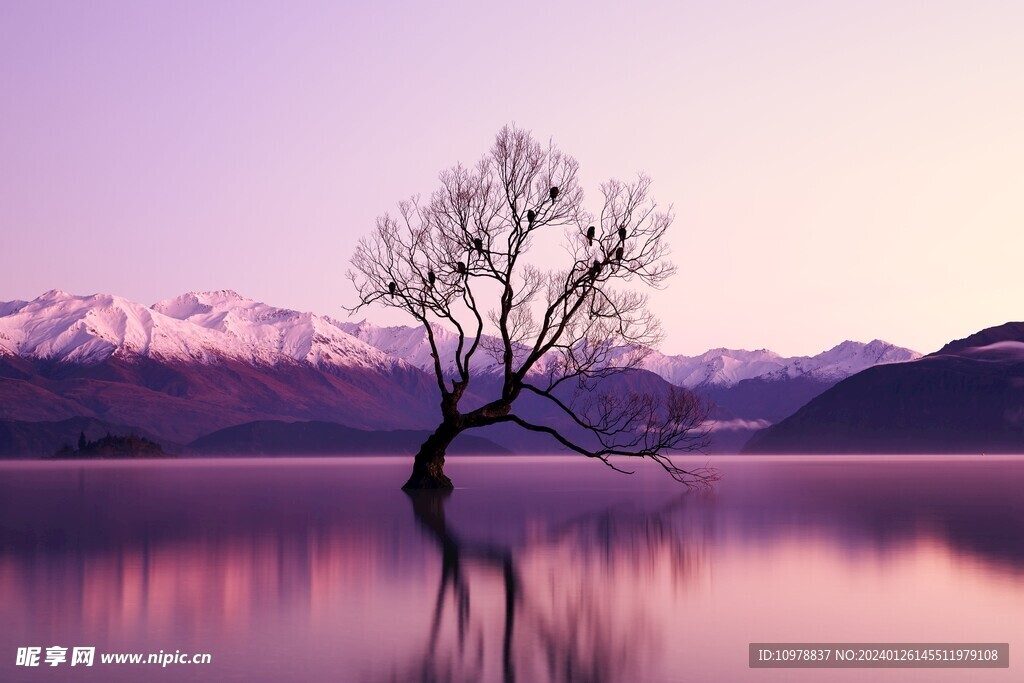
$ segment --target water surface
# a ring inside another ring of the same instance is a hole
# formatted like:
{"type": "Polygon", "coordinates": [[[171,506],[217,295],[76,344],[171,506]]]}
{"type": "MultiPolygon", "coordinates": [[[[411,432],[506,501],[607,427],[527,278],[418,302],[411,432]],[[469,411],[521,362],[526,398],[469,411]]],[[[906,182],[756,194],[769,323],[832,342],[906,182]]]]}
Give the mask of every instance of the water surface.
{"type": "Polygon", "coordinates": [[[714,458],[724,478],[711,493],[687,493],[655,467],[624,477],[594,462],[570,458],[449,458],[448,472],[460,488],[448,496],[408,497],[398,489],[410,465],[407,459],[343,459],[0,463],[0,681],[512,681],[1020,681],[1014,658],[1024,640],[1024,460],[1006,457],[839,458],[714,458]],[[747,643],[764,642],[1010,642],[1010,670],[748,670],[747,643]],[[95,645],[98,652],[210,652],[210,665],[106,665],[28,669],[13,666],[18,646],[95,645]]]}

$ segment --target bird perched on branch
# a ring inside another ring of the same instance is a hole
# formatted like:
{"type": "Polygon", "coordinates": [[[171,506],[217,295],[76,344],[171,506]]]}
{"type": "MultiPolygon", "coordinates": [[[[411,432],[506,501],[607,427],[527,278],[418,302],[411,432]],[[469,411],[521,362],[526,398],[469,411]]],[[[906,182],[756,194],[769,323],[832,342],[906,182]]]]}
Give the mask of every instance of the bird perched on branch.
{"type": "Polygon", "coordinates": [[[391,281],[388,285],[389,293],[391,297],[394,297],[397,288],[397,284],[393,281],[391,281]]]}
{"type": "Polygon", "coordinates": [[[618,231],[618,235],[621,243],[625,241],[627,232],[625,226],[620,226],[619,230],[618,231]]]}
{"type": "Polygon", "coordinates": [[[549,191],[549,196],[551,201],[553,202],[557,199],[559,192],[559,188],[556,186],[552,186],[549,191]]]}
{"type": "Polygon", "coordinates": [[[466,264],[460,261],[456,263],[457,272],[461,275],[465,275],[467,271],[466,264]]]}
{"type": "Polygon", "coordinates": [[[588,242],[588,246],[591,246],[595,235],[595,226],[592,225],[588,227],[586,235],[588,242]]]}
{"type": "Polygon", "coordinates": [[[483,251],[483,243],[481,238],[474,238],[473,243],[475,250],[482,255],[483,251]]]}
{"type": "Polygon", "coordinates": [[[527,215],[528,222],[531,226],[535,221],[536,217],[536,213],[532,210],[528,210],[527,215]]]}
{"type": "Polygon", "coordinates": [[[435,274],[433,270],[428,270],[428,282],[431,287],[435,284],[436,278],[435,274]]]}
{"type": "Polygon", "coordinates": [[[624,250],[621,246],[616,249],[615,255],[617,261],[621,261],[623,256],[624,250]]]}

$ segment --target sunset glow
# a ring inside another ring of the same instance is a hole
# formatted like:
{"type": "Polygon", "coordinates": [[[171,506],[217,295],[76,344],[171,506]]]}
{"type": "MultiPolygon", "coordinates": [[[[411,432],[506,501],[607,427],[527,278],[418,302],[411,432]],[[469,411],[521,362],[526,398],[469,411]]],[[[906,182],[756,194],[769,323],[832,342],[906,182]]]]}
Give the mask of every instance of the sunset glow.
{"type": "Polygon", "coordinates": [[[666,352],[696,353],[718,346],[772,349],[785,354],[814,354],[841,341],[879,338],[923,352],[983,327],[1021,318],[1016,256],[1024,249],[1024,131],[1019,65],[1024,62],[1024,8],[1017,2],[866,3],[652,3],[641,8],[615,3],[519,3],[514,14],[474,3],[304,3],[301,9],[277,3],[246,3],[244,15],[225,4],[88,3],[5,3],[0,10],[0,222],[5,234],[0,299],[31,299],[54,287],[78,293],[109,292],[149,303],[192,290],[232,288],[258,300],[339,316],[348,300],[344,272],[356,239],[401,198],[435,189],[437,172],[459,161],[474,162],[502,125],[514,121],[577,156],[590,194],[604,178],[646,171],[654,180],[654,195],[678,214],[671,243],[682,272],[669,290],[654,297],[655,311],[667,322],[666,352]],[[699,293],[680,311],[677,293],[685,287],[699,293]]]}

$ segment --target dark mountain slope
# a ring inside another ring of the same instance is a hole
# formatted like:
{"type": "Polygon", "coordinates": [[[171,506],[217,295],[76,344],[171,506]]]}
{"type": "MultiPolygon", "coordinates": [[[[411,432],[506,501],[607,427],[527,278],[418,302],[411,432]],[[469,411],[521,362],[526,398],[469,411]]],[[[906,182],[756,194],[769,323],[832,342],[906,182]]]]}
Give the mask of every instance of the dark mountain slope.
{"type": "MultiPolygon", "coordinates": [[[[355,429],[334,423],[313,421],[303,422],[256,421],[223,429],[198,439],[189,445],[190,452],[197,455],[409,455],[415,453],[430,432],[423,430],[370,431],[355,429]]],[[[508,450],[488,440],[465,433],[457,439],[449,450],[449,454],[509,454],[508,450]]]]}
{"type": "Polygon", "coordinates": [[[114,356],[96,365],[57,363],[10,357],[0,358],[0,419],[24,421],[61,420],[76,416],[89,417],[115,424],[130,425],[154,435],[158,441],[187,442],[222,428],[259,419],[282,420],[324,420],[367,429],[432,428],[436,411],[436,386],[420,371],[412,369],[386,374],[371,369],[355,368],[322,369],[308,363],[284,362],[273,365],[255,365],[228,359],[212,364],[157,361],[149,358],[122,359],[114,356]]]}
{"type": "Polygon", "coordinates": [[[1024,323],[1008,323],[947,345],[938,352],[911,362],[871,367],[835,385],[788,418],[754,436],[743,451],[753,453],[1024,453],[1024,323]]]}

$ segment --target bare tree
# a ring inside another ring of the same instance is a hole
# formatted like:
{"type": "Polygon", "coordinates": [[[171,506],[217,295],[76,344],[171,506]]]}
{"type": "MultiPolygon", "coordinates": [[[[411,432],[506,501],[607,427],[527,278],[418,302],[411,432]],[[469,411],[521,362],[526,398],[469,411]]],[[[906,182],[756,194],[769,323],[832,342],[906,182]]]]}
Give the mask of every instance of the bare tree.
{"type": "Polygon", "coordinates": [[[357,244],[349,276],[360,298],[352,312],[374,303],[403,310],[425,328],[441,400],[441,423],[418,451],[406,489],[453,487],[443,470],[446,447],[464,430],[506,423],[548,435],[564,447],[621,470],[612,457],[650,458],[678,481],[695,487],[715,480],[716,472],[705,468],[686,470],[674,465],[666,453],[699,449],[705,441],[706,406],[693,393],[677,388],[661,394],[598,392],[602,380],[637,367],[661,335],[658,322],[647,309],[647,296],[621,286],[630,283],[659,288],[674,271],[665,237],[674,217],[649,198],[650,178],[640,174],[633,182],[611,180],[601,185],[602,205],[597,215],[586,212],[576,161],[553,145],[543,147],[525,130],[505,126],[489,152],[471,169],[460,164],[440,174],[440,186],[425,203],[416,197],[398,204],[398,212],[377,219],[376,230],[357,244]],[[501,387],[480,406],[459,410],[481,353],[490,355],[500,368],[501,387]],[[568,430],[525,419],[512,408],[524,394],[544,399],[572,428],[568,430]],[[442,358],[437,339],[438,326],[455,329],[458,341],[451,358],[442,358]],[[562,268],[545,267],[558,243],[562,249],[562,268]],[[540,243],[547,258],[530,262],[531,249],[540,243]],[[561,227],[563,237],[552,245],[552,231],[561,227]]]}

